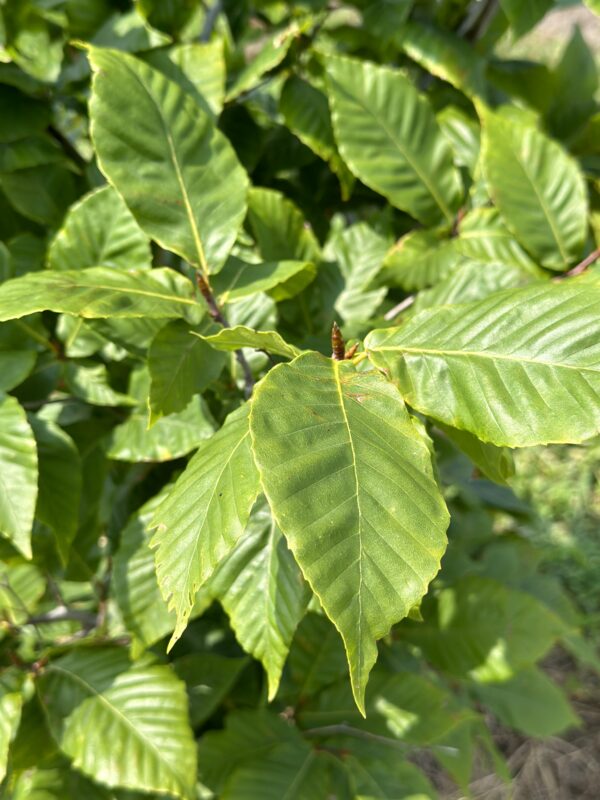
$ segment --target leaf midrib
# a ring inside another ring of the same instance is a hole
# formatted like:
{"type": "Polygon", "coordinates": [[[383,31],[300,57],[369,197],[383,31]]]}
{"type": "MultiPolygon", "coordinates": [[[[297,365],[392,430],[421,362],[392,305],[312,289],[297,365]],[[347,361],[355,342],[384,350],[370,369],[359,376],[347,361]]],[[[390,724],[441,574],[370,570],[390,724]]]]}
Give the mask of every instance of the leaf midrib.
{"type": "MultiPolygon", "coordinates": [[[[108,698],[80,676],[61,667],[56,664],[52,664],[49,668],[50,672],[54,671],[63,675],[82,686],[89,695],[96,698],[120,719],[123,723],[143,745],[147,745],[154,753],[160,764],[165,766],[175,779],[179,787],[185,789],[185,782],[180,775],[177,774],[169,762],[162,759],[161,752],[151,740],[147,740],[122,711],[116,706],[111,703],[108,698]]],[[[169,788],[162,789],[157,787],[156,791],[169,791],[169,788]]]]}
{"type": "Polygon", "coordinates": [[[147,95],[156,110],[161,121],[171,157],[176,176],[184,202],[189,223],[196,248],[200,267],[206,276],[208,273],[208,267],[198,227],[195,218],[175,148],[173,139],[170,133],[168,125],[161,108],[153,95],[142,79],[133,71],[129,65],[124,62],[127,69],[133,77],[139,84],[147,95]]]}
{"type": "Polygon", "coordinates": [[[360,98],[347,92],[342,85],[336,80],[337,85],[340,87],[346,96],[355,101],[383,130],[390,140],[397,148],[401,152],[408,163],[423,183],[446,219],[451,222],[453,219],[453,215],[443,199],[436,190],[434,185],[421,170],[400,141],[395,136],[385,123],[378,118],[373,111],[366,106],[360,98]]]}
{"type": "MultiPolygon", "coordinates": [[[[196,547],[200,536],[200,534],[204,528],[208,514],[209,509],[213,501],[218,486],[227,468],[229,468],[235,454],[245,440],[249,435],[249,430],[247,430],[232,450],[223,464],[223,466],[215,480],[209,497],[205,505],[205,512],[201,522],[198,527],[198,533],[195,538],[196,540],[196,547]]],[[[197,551],[190,548],[190,556],[187,567],[185,581],[185,585],[189,584],[189,579],[192,563],[197,551]]],[[[194,594],[210,576],[210,574],[202,580],[193,593],[194,594]]],[[[179,620],[181,613],[180,608],[176,608],[177,614],[179,620]]],[[[194,604],[186,611],[188,616],[194,604]]],[[[181,596],[185,599],[188,596],[185,594],[181,596]]],[[[182,615],[185,615],[185,610],[182,615]]]]}
{"type": "Polygon", "coordinates": [[[363,553],[362,538],[362,516],[360,504],[359,483],[356,453],[343,395],[338,361],[332,361],[334,377],[344,423],[348,434],[348,441],[352,455],[352,465],[356,490],[356,502],[358,514],[358,522],[359,554],[358,560],[359,574],[359,580],[357,596],[358,602],[357,629],[357,649],[356,658],[358,666],[357,675],[359,679],[356,686],[357,695],[362,696],[361,688],[362,684],[361,678],[362,672],[362,626],[363,622],[362,601],[363,574],[362,569],[362,557],[363,553]]]}
{"type": "Polygon", "coordinates": [[[590,372],[596,375],[600,374],[600,367],[596,368],[566,364],[561,362],[552,362],[523,357],[516,357],[491,351],[449,350],[430,348],[409,347],[401,345],[394,346],[378,346],[370,349],[374,352],[392,352],[401,355],[405,353],[410,353],[418,355],[431,355],[476,358],[491,360],[498,360],[521,364],[530,364],[538,367],[542,367],[572,370],[578,372],[590,372]]]}

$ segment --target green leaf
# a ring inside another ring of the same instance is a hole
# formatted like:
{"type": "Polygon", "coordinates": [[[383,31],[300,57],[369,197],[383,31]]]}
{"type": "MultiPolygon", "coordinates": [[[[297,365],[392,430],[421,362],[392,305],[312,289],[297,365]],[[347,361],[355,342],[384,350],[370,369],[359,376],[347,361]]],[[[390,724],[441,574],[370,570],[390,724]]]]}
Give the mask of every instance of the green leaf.
{"type": "Polygon", "coordinates": [[[507,681],[495,683],[474,684],[472,688],[477,698],[495,714],[502,723],[518,730],[527,736],[536,737],[556,736],[568,728],[580,725],[581,721],[575,713],[563,691],[557,686],[540,670],[534,666],[520,671],[507,681]]]}
{"type": "Polygon", "coordinates": [[[217,569],[210,582],[210,592],[223,605],[238,640],[243,649],[261,661],[267,672],[269,688],[268,699],[272,700],[277,692],[283,668],[295,630],[308,604],[310,593],[279,529],[273,519],[265,502],[255,507],[246,531],[234,549],[217,569]]]}
{"type": "Polygon", "coordinates": [[[16,561],[0,562],[0,609],[2,616],[15,625],[23,625],[35,610],[40,599],[43,595],[46,587],[46,580],[33,564],[16,561]]]}
{"type": "Polygon", "coordinates": [[[244,347],[265,350],[271,353],[290,359],[295,358],[301,351],[284,341],[280,334],[274,331],[256,331],[241,325],[230,328],[223,328],[218,333],[207,336],[206,335],[194,334],[218,350],[233,351],[244,347]]]}
{"type": "Polygon", "coordinates": [[[71,437],[56,424],[30,415],[29,421],[32,427],[36,442],[39,462],[39,488],[35,516],[54,531],[60,555],[65,564],[67,561],[70,547],[77,531],[79,519],[79,508],[82,486],[82,467],[79,452],[71,437]]]}
{"type": "Polygon", "coordinates": [[[200,780],[215,792],[221,792],[226,783],[228,776],[246,761],[256,759],[258,754],[267,755],[282,744],[296,743],[299,738],[298,731],[280,716],[265,710],[251,711],[238,711],[227,714],[224,730],[207,732],[200,740],[198,751],[199,773],[200,780]]]}
{"type": "Polygon", "coordinates": [[[436,796],[432,786],[422,772],[415,766],[407,761],[400,760],[396,757],[378,759],[370,757],[363,758],[352,755],[343,760],[350,776],[356,800],[435,800],[436,796]]]}
{"type": "Polygon", "coordinates": [[[152,525],[159,528],[152,539],[152,547],[156,548],[156,570],[161,591],[170,609],[177,612],[177,623],[170,646],[181,636],[187,624],[196,592],[209,579],[220,562],[229,552],[243,533],[259,490],[259,479],[250,448],[248,421],[248,405],[229,415],[223,427],[200,447],[166,499],[156,511],[152,525]]]}
{"type": "Polygon", "coordinates": [[[7,395],[0,396],[0,533],[6,538],[27,558],[31,558],[31,533],[38,491],[38,460],[35,440],[25,412],[16,399],[7,395]]]}
{"type": "Polygon", "coordinates": [[[239,711],[228,715],[224,731],[210,732],[203,736],[199,748],[200,779],[224,800],[255,800],[260,797],[266,800],[280,800],[284,797],[294,800],[313,800],[326,796],[326,788],[322,762],[316,761],[317,755],[301,737],[297,729],[283,720],[280,716],[263,711],[239,711]]]}
{"type": "Polygon", "coordinates": [[[241,71],[237,76],[227,92],[226,99],[229,102],[255,86],[262,75],[278,66],[285,58],[293,41],[300,33],[300,27],[295,20],[291,25],[268,39],[259,52],[241,71]]]}
{"type": "Polygon", "coordinates": [[[14,208],[25,217],[43,225],[58,228],[69,205],[76,200],[78,193],[73,172],[58,164],[45,164],[0,175],[0,186],[14,208]]]}
{"type": "Polygon", "coordinates": [[[461,260],[452,241],[441,239],[435,232],[426,230],[415,230],[405,235],[390,249],[385,258],[380,280],[384,285],[398,286],[408,291],[433,285],[452,273],[461,260]]]}
{"type": "Polygon", "coordinates": [[[190,720],[193,728],[199,726],[212,716],[216,710],[226,698],[249,662],[247,657],[237,658],[230,658],[209,652],[189,654],[173,662],[173,666],[179,678],[185,681],[187,687],[190,704],[190,720]]]}
{"type": "Polygon", "coordinates": [[[339,154],[335,140],[327,97],[322,91],[307,81],[292,74],[284,84],[279,101],[279,109],[288,128],[308,147],[319,157],[329,164],[332,171],[339,177],[342,193],[342,199],[347,200],[351,194],[354,178],[346,166],[339,154]]]}
{"type": "MultiPolygon", "coordinates": [[[[202,392],[213,380],[217,378],[225,365],[226,359],[198,337],[193,335],[189,325],[177,319],[163,327],[152,341],[148,353],[148,365],[151,379],[149,399],[150,427],[162,417],[181,411],[189,404],[193,396],[202,392]]],[[[209,322],[201,330],[209,332],[218,328],[209,322]]]]}
{"type": "Polygon", "coordinates": [[[37,359],[37,355],[34,351],[22,350],[0,350],[0,392],[6,392],[12,390],[21,383],[30,374],[34,367],[37,359]]]}
{"type": "Polygon", "coordinates": [[[477,119],[472,117],[456,106],[448,105],[436,115],[437,122],[450,144],[454,153],[454,161],[457,166],[467,168],[471,174],[475,173],[480,151],[480,127],[477,119]]]}
{"type": "Polygon", "coordinates": [[[199,317],[205,309],[195,300],[193,286],[188,279],[167,268],[132,272],[121,272],[107,267],[92,267],[79,271],[48,271],[33,273],[8,281],[0,286],[0,321],[15,319],[43,310],[72,314],[86,318],[127,318],[148,317],[153,319],[182,317],[190,314],[199,317]]]}
{"type": "Polygon", "coordinates": [[[320,690],[347,675],[347,663],[343,647],[336,629],[323,614],[308,613],[298,627],[291,649],[288,661],[292,679],[297,686],[299,699],[303,701],[316,695],[320,690]]]}
{"type": "Polygon", "coordinates": [[[472,713],[467,710],[463,710],[446,689],[421,675],[408,673],[397,672],[392,674],[384,673],[378,675],[369,698],[368,708],[384,719],[386,734],[391,733],[395,738],[413,745],[427,746],[437,742],[442,742],[460,726],[472,713]]]}
{"type": "Polygon", "coordinates": [[[542,265],[554,270],[563,270],[581,255],[587,231],[587,199],[584,178],[575,160],[556,143],[527,122],[485,110],[482,116],[483,132],[482,158],[484,172],[491,195],[506,223],[520,242],[542,265]]]}
{"type": "Polygon", "coordinates": [[[397,391],[378,373],[358,373],[350,362],[337,362],[309,352],[290,363],[274,367],[257,388],[252,402],[251,425],[253,448],[264,489],[276,521],[284,533],[302,571],[345,641],[355,699],[363,714],[366,681],[377,656],[376,640],[386,635],[391,625],[404,617],[425,592],[428,584],[437,572],[446,541],[447,511],[432,474],[428,445],[419,428],[411,420],[397,391]]]}
{"type": "Polygon", "coordinates": [[[112,791],[91,781],[62,762],[55,767],[56,761],[45,762],[48,766],[30,769],[20,774],[15,783],[12,800],[77,800],[81,798],[88,800],[145,800],[145,796],[128,792],[112,791]]]}
{"type": "Polygon", "coordinates": [[[432,110],[427,101],[401,73],[389,68],[342,57],[328,57],[326,63],[334,129],[341,155],[355,175],[373,190],[385,196],[396,207],[407,212],[424,224],[451,223],[460,203],[462,192],[459,176],[452,163],[451,150],[438,127],[432,110]]]}
{"type": "Polygon", "coordinates": [[[515,465],[512,453],[509,449],[488,444],[483,442],[470,433],[438,423],[441,429],[456,446],[470,458],[483,474],[492,480],[500,484],[507,484],[509,479],[515,475],[515,465]]]}
{"type": "Polygon", "coordinates": [[[387,238],[380,235],[365,223],[357,223],[334,234],[327,243],[324,252],[324,258],[337,262],[345,281],[345,287],[335,302],[335,310],[348,322],[364,322],[370,319],[385,297],[386,289],[373,289],[372,284],[380,271],[390,243],[387,238]]]}
{"type": "Polygon", "coordinates": [[[0,88],[0,106],[4,109],[10,109],[11,114],[3,113],[0,117],[0,143],[13,142],[34,134],[41,134],[49,124],[51,116],[51,110],[50,105],[40,100],[28,96],[17,89],[3,84],[0,88]]]}
{"type": "Polygon", "coordinates": [[[310,262],[289,260],[252,264],[231,256],[221,271],[211,282],[211,287],[218,296],[220,306],[260,292],[268,292],[277,301],[288,299],[296,295],[312,282],[316,275],[316,266],[310,262]]]}
{"type": "Polygon", "coordinates": [[[600,429],[599,393],[600,381],[598,323],[600,308],[600,294],[595,286],[566,282],[559,284],[542,284],[499,292],[475,303],[424,311],[402,327],[372,331],[364,343],[373,361],[392,375],[410,406],[453,427],[469,431],[487,443],[518,447],[551,442],[579,442],[591,437],[600,429]]]}
{"type": "Polygon", "coordinates": [[[122,14],[118,13],[113,14],[95,34],[91,40],[93,44],[99,47],[113,48],[129,52],[136,52],[149,50],[169,44],[172,41],[170,37],[148,25],[140,15],[136,7],[130,11],[122,14]]]}
{"type": "Polygon", "coordinates": [[[127,420],[113,429],[110,438],[107,453],[108,457],[116,460],[130,462],[162,462],[180,458],[196,448],[200,444],[211,437],[215,428],[213,419],[204,400],[200,397],[194,395],[182,411],[173,413],[161,418],[148,431],[148,414],[146,406],[135,408],[127,420]]]}
{"type": "Polygon", "coordinates": [[[0,673],[0,785],[5,778],[8,758],[9,747],[15,735],[20,721],[23,698],[20,685],[21,681],[17,671],[8,670],[0,673]]]}
{"type": "Polygon", "coordinates": [[[9,144],[0,144],[0,172],[11,172],[52,163],[61,163],[67,167],[69,163],[64,153],[56,141],[47,135],[34,135],[9,144]]]}
{"type": "Polygon", "coordinates": [[[270,189],[253,187],[248,194],[248,220],[262,256],[266,261],[279,261],[291,259],[314,262],[318,262],[320,258],[320,249],[317,239],[298,208],[280,192],[270,189]]]}
{"type": "Polygon", "coordinates": [[[131,56],[114,51],[91,49],[90,60],[94,73],[92,99],[90,105],[93,138],[100,168],[123,197],[142,229],[163,247],[176,253],[205,272],[218,272],[231,249],[246,212],[247,177],[228,141],[214,126],[212,120],[186,92],[159,72],[131,56]]]}
{"type": "Polygon", "coordinates": [[[450,32],[412,21],[405,24],[397,38],[399,44],[409,57],[433,75],[451,84],[469,97],[485,97],[487,92],[485,79],[486,61],[478,52],[463,39],[450,32]]]}
{"type": "Polygon", "coordinates": [[[517,37],[521,37],[537,24],[554,5],[554,0],[529,0],[525,3],[520,0],[500,0],[501,7],[508,19],[513,30],[517,37]]]}
{"type": "Polygon", "coordinates": [[[567,139],[580,130],[593,115],[597,109],[595,99],[599,84],[598,71],[594,54],[588,46],[579,27],[575,26],[571,37],[553,74],[553,104],[549,112],[549,121],[552,132],[560,138],[567,139]],[[577,91],[572,91],[575,85],[577,91]]]}
{"type": "Polygon", "coordinates": [[[406,640],[420,647],[428,661],[437,668],[456,676],[469,676],[480,683],[507,679],[520,669],[531,666],[551,649],[564,627],[556,615],[532,596],[489,578],[471,576],[462,579],[453,586],[441,590],[435,601],[427,601],[423,607],[424,623],[415,623],[405,627],[403,634],[406,640]]]}
{"type": "Polygon", "coordinates": [[[433,287],[420,292],[417,297],[412,308],[413,313],[435,306],[444,306],[461,303],[468,303],[482,299],[496,292],[509,288],[522,286],[532,281],[532,275],[517,267],[509,266],[498,262],[484,263],[466,258],[457,268],[433,287]]]}
{"type": "Polygon", "coordinates": [[[127,270],[151,268],[151,254],[149,240],[141,230],[119,194],[111,187],[105,186],[88,194],[70,209],[61,229],[51,243],[48,253],[47,264],[50,269],[76,270],[94,266],[101,266],[127,270]]]}
{"type": "Polygon", "coordinates": [[[182,798],[192,798],[196,777],[196,760],[195,745],[187,714],[187,699],[184,684],[177,680],[169,667],[145,662],[131,665],[125,650],[114,647],[96,647],[77,650],[48,664],[39,683],[40,696],[46,708],[53,734],[63,752],[72,760],[74,768],[103,784],[153,792],[162,792],[182,798]],[[147,702],[151,697],[160,698],[160,702],[147,702]]]}
{"type": "Polygon", "coordinates": [[[466,215],[460,223],[459,236],[453,240],[454,249],[463,256],[484,263],[498,263],[513,267],[541,276],[542,272],[515,239],[496,210],[491,208],[479,208],[473,210],[466,215]]]}
{"type": "Polygon", "coordinates": [[[223,40],[217,39],[206,43],[178,44],[166,50],[154,50],[144,55],[144,60],[194,97],[200,107],[212,117],[219,116],[223,106],[225,90],[225,76],[226,68],[223,50],[223,40]]]}
{"type": "Polygon", "coordinates": [[[291,800],[310,800],[327,797],[329,793],[328,760],[326,756],[310,748],[308,744],[301,740],[293,745],[282,745],[271,753],[252,761],[248,761],[237,769],[228,781],[224,793],[220,796],[225,800],[254,800],[258,797],[268,800],[278,800],[285,797],[291,800]]]}
{"type": "Polygon", "coordinates": [[[108,370],[105,364],[101,363],[88,362],[83,364],[70,361],[64,367],[64,379],[67,387],[72,394],[93,405],[104,406],[127,406],[134,405],[135,401],[132,397],[116,391],[110,386],[108,370]]]}
{"type": "MultiPolygon", "coordinates": [[[[111,587],[125,625],[134,640],[133,650],[140,650],[149,647],[173,631],[176,622],[175,615],[168,610],[160,592],[156,575],[154,555],[149,546],[151,535],[150,523],[157,508],[172,488],[168,486],[146,503],[132,516],[122,530],[119,547],[114,555],[111,587]]],[[[200,613],[212,600],[205,591],[203,596],[197,595],[192,615],[200,613]]]]}

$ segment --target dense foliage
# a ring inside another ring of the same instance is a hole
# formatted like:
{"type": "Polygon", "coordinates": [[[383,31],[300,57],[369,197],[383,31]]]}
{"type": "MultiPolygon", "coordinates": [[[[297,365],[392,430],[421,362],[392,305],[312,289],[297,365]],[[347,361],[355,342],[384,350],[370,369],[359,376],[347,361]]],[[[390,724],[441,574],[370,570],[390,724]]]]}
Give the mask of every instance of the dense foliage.
{"type": "Polygon", "coordinates": [[[127,800],[149,796],[238,800],[433,799],[436,791],[420,768],[424,751],[465,788],[479,759],[509,778],[488,728],[492,717],[531,736],[552,735],[578,722],[567,698],[538,665],[558,642],[591,666],[596,658],[580,634],[579,612],[556,580],[538,571],[539,552],[520,532],[530,510],[508,487],[514,468],[511,448],[586,441],[600,431],[600,272],[593,265],[600,234],[598,75],[594,57],[576,30],[556,66],[496,57],[499,37],[525,35],[554,5],[553,1],[385,0],[201,3],[197,0],[0,0],[0,796],[17,800],[127,800]]]}

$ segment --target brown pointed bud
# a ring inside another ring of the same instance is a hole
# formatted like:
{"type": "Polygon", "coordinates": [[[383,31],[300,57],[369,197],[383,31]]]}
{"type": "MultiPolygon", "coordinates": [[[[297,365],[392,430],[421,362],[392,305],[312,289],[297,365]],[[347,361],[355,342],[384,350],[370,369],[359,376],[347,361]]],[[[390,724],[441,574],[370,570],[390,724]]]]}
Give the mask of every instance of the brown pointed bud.
{"type": "Polygon", "coordinates": [[[339,327],[334,320],[332,327],[331,335],[332,353],[332,358],[335,360],[340,361],[345,359],[345,343],[339,327]]]}

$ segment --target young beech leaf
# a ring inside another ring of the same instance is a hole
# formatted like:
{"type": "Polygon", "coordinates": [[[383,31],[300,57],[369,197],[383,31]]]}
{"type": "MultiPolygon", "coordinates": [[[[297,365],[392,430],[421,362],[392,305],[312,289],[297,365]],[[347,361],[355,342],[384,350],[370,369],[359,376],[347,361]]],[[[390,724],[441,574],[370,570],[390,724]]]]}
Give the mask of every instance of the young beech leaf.
{"type": "Polygon", "coordinates": [[[583,283],[564,282],[559,284],[541,284],[498,292],[476,302],[424,311],[401,327],[372,331],[364,342],[371,360],[393,376],[410,406],[453,427],[470,431],[483,441],[502,446],[520,447],[553,442],[580,442],[600,431],[600,287],[583,283]]]}
{"type": "Polygon", "coordinates": [[[453,165],[451,149],[437,125],[433,111],[429,103],[403,74],[390,68],[344,57],[327,57],[326,63],[329,99],[331,104],[334,131],[341,155],[353,173],[368,186],[389,199],[394,206],[407,212],[424,224],[451,223],[460,204],[462,191],[458,172],[453,165]]]}
{"type": "Polygon", "coordinates": [[[158,71],[128,54],[92,48],[90,52],[90,62],[94,71],[92,99],[90,105],[93,138],[100,168],[121,194],[142,229],[160,244],[206,272],[218,272],[230,251],[246,212],[247,177],[227,139],[215,126],[209,114],[201,108],[189,94],[158,71]]]}
{"type": "Polygon", "coordinates": [[[192,283],[185,277],[168,268],[123,272],[105,267],[91,267],[83,270],[34,272],[8,281],[0,286],[0,321],[19,318],[39,311],[48,310],[89,318],[139,318],[144,317],[154,319],[184,317],[200,318],[205,311],[195,298],[192,283]]]}
{"type": "Polygon", "coordinates": [[[166,499],[157,510],[152,521],[152,527],[158,527],[150,545],[156,548],[156,569],[160,588],[170,610],[176,610],[177,622],[169,647],[173,645],[184,631],[198,590],[211,576],[218,565],[231,550],[244,531],[259,490],[259,478],[251,452],[248,419],[249,408],[247,404],[230,414],[222,428],[202,445],[194,456],[166,499]]]}
{"type": "Polygon", "coordinates": [[[93,266],[103,266],[126,270],[151,268],[150,242],[138,225],[120,195],[110,186],[104,186],[89,193],[71,208],[60,230],[50,245],[47,260],[49,269],[75,270],[93,266]]]}
{"type": "MultiPolygon", "coordinates": [[[[163,327],[152,341],[148,351],[148,365],[151,379],[148,402],[150,412],[149,427],[156,423],[161,417],[181,411],[188,405],[193,395],[200,393],[220,374],[226,362],[226,355],[217,352],[206,343],[191,333],[190,326],[181,320],[176,320],[163,327]]],[[[205,334],[213,333],[219,327],[210,321],[205,321],[200,330],[205,334]]]]}
{"type": "Polygon", "coordinates": [[[270,701],[276,695],[285,661],[297,626],[304,614],[310,598],[310,592],[290,551],[263,498],[255,506],[247,530],[232,552],[217,569],[210,582],[209,588],[212,595],[220,601],[227,613],[237,638],[244,650],[260,660],[267,672],[269,688],[268,696],[270,701]]]}
{"type": "Polygon", "coordinates": [[[288,358],[294,358],[302,352],[297,348],[289,344],[275,331],[257,331],[242,325],[222,329],[217,333],[209,335],[194,334],[217,350],[231,351],[246,347],[265,350],[273,354],[288,358]]]}
{"type": "Polygon", "coordinates": [[[0,394],[0,534],[6,538],[27,558],[31,558],[31,533],[38,491],[38,460],[36,442],[25,412],[17,400],[10,396],[0,394]]]}
{"type": "Polygon", "coordinates": [[[521,243],[543,266],[556,270],[563,270],[581,255],[587,231],[588,202],[584,177],[576,161],[556,142],[550,139],[531,124],[488,111],[482,111],[483,136],[482,145],[483,169],[492,199],[509,227],[521,243]]]}
{"type": "Polygon", "coordinates": [[[263,486],[276,521],[286,537],[299,566],[344,640],[355,700],[363,714],[367,677],[377,657],[376,641],[387,634],[391,626],[409,613],[411,607],[425,594],[428,585],[437,572],[446,546],[447,510],[432,472],[429,446],[420,429],[411,420],[398,391],[379,372],[358,372],[351,362],[337,362],[315,353],[306,353],[289,364],[277,365],[258,386],[252,403],[251,420],[252,443],[263,486]]]}
{"type": "Polygon", "coordinates": [[[102,784],[170,795],[187,799],[193,797],[196,777],[196,748],[188,718],[188,703],[185,687],[168,665],[153,664],[150,659],[131,662],[125,648],[111,647],[90,647],[76,649],[47,665],[38,686],[52,733],[64,754],[72,760],[74,768],[102,784]]]}

